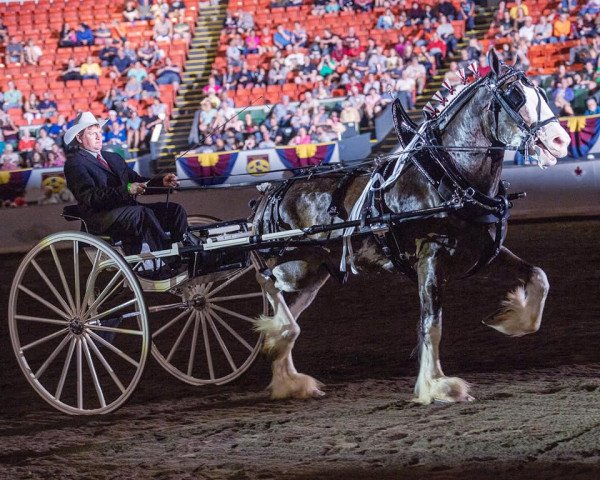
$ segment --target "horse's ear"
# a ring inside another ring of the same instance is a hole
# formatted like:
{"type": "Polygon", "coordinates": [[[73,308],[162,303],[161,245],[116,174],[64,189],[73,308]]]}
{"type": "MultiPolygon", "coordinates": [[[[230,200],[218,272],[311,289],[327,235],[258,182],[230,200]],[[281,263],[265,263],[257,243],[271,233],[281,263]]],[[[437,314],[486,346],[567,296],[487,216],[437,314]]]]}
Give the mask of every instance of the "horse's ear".
{"type": "Polygon", "coordinates": [[[491,68],[491,72],[492,71],[494,75],[499,76],[500,74],[500,60],[494,48],[492,47],[489,51],[487,56],[488,58],[488,64],[491,68]]]}

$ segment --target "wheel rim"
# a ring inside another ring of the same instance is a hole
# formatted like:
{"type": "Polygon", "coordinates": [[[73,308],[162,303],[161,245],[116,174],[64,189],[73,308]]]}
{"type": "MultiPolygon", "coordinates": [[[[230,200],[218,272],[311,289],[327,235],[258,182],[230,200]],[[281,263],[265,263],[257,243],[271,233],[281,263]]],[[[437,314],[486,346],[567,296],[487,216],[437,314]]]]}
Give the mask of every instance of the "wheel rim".
{"type": "MultiPolygon", "coordinates": [[[[184,308],[152,313],[150,317],[152,332],[152,354],[163,367],[178,379],[193,385],[224,384],[237,378],[249,368],[261,350],[262,335],[254,330],[254,321],[258,314],[268,315],[269,304],[266,296],[255,279],[255,268],[253,263],[247,267],[200,278],[193,278],[170,293],[170,300],[165,300],[165,295],[148,297],[151,312],[162,305],[180,302],[186,304],[184,308]]],[[[211,223],[219,220],[213,218],[196,216],[189,219],[190,224],[211,223]]]]}
{"type": "Polygon", "coordinates": [[[28,381],[42,398],[56,408],[66,413],[83,415],[107,413],[121,406],[130,396],[140,379],[147,360],[150,339],[147,310],[139,283],[127,263],[106,242],[84,233],[65,232],[52,235],[43,240],[28,253],[19,266],[11,290],[9,302],[9,327],[12,345],[18,362],[28,381]]]}

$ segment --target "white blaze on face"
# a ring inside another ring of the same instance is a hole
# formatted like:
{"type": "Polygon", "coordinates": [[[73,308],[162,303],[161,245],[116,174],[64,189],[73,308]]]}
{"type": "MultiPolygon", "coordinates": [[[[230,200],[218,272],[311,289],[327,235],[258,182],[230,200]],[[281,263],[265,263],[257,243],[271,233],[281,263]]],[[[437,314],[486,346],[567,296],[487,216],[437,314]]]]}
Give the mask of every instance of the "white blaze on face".
{"type": "MultiPolygon", "coordinates": [[[[538,131],[537,138],[535,144],[540,150],[539,161],[542,166],[551,166],[556,164],[558,158],[565,157],[568,153],[567,148],[570,142],[570,137],[558,122],[554,121],[547,124],[538,131]]],[[[519,113],[528,125],[538,122],[542,122],[554,116],[549,106],[541,95],[535,88],[522,85],[526,100],[525,105],[520,109],[519,113]],[[540,108],[539,118],[538,116],[538,108],[540,108]]]]}

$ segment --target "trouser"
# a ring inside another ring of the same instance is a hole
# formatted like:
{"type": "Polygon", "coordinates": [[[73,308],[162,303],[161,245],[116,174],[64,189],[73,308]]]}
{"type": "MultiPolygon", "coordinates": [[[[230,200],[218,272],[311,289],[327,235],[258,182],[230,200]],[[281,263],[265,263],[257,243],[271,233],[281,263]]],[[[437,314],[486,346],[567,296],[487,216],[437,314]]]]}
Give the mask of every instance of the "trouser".
{"type": "Polygon", "coordinates": [[[151,251],[162,250],[170,248],[172,242],[181,241],[187,229],[187,214],[182,206],[172,202],[168,203],[160,202],[161,203],[141,204],[124,208],[119,216],[107,231],[112,237],[124,240],[125,254],[135,254],[141,251],[143,243],[147,243],[151,251]],[[169,232],[170,236],[165,233],[169,232]]]}

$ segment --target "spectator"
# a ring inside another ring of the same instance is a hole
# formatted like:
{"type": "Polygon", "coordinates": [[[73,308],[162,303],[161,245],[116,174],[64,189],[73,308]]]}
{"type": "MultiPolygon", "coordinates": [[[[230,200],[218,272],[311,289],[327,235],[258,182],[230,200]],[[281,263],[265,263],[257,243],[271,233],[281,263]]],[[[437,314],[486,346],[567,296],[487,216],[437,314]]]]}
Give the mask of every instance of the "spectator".
{"type": "Polygon", "coordinates": [[[34,150],[31,155],[27,163],[30,167],[34,169],[45,168],[46,166],[46,156],[41,152],[37,150],[34,150]]]}
{"type": "Polygon", "coordinates": [[[277,84],[282,85],[285,83],[287,76],[287,70],[280,65],[278,61],[274,61],[269,69],[267,82],[269,85],[273,85],[277,84]]]}
{"type": "Polygon", "coordinates": [[[312,140],[305,127],[300,127],[297,134],[290,140],[289,144],[298,146],[296,145],[308,144],[312,143],[312,140]]]}
{"type": "Polygon", "coordinates": [[[120,43],[125,42],[127,37],[126,26],[124,23],[121,23],[117,20],[113,20],[111,23],[111,32],[113,40],[115,40],[120,43]]]}
{"type": "Polygon", "coordinates": [[[355,5],[357,11],[370,12],[373,8],[373,6],[374,0],[354,0],[354,7],[355,5]]]}
{"type": "Polygon", "coordinates": [[[32,92],[28,99],[25,103],[23,108],[24,112],[23,117],[27,121],[30,126],[33,120],[41,118],[41,112],[39,108],[39,101],[35,93],[32,92]]]}
{"type": "Polygon", "coordinates": [[[64,115],[58,115],[56,123],[49,123],[47,126],[47,131],[50,137],[51,137],[58,143],[62,143],[62,138],[67,129],[67,124],[66,119],[64,115]]]}
{"type": "Polygon", "coordinates": [[[146,40],[141,47],[137,50],[137,57],[139,60],[145,67],[149,68],[153,67],[160,58],[160,52],[155,42],[146,40]]]}
{"type": "Polygon", "coordinates": [[[514,30],[514,23],[508,11],[505,11],[503,15],[502,19],[499,24],[499,31],[496,37],[499,38],[503,38],[510,37],[514,30]]]}
{"type": "Polygon", "coordinates": [[[586,107],[587,107],[584,113],[584,115],[596,115],[600,114],[600,107],[594,97],[589,97],[586,101],[586,107]]]}
{"type": "Polygon", "coordinates": [[[42,128],[38,130],[38,134],[37,143],[41,148],[46,153],[52,150],[52,148],[55,143],[54,138],[50,137],[45,129],[42,128]]]}
{"type": "Polygon", "coordinates": [[[113,130],[113,125],[117,125],[119,129],[125,129],[124,122],[118,115],[116,110],[110,110],[108,113],[108,119],[104,127],[105,133],[111,130],[113,130]]]}
{"type": "Polygon", "coordinates": [[[88,56],[86,60],[80,67],[80,74],[83,79],[93,79],[98,80],[102,74],[101,68],[98,62],[96,62],[92,56],[88,56]]]}
{"type": "Polygon", "coordinates": [[[273,35],[273,43],[278,49],[283,50],[289,44],[293,44],[293,38],[292,33],[284,28],[280,23],[277,27],[276,31],[273,35]]]}
{"type": "Polygon", "coordinates": [[[426,49],[435,59],[435,63],[437,68],[441,67],[446,56],[446,46],[445,42],[440,39],[436,32],[434,33],[431,39],[427,44],[426,49]]]}
{"type": "Polygon", "coordinates": [[[420,64],[417,57],[412,57],[408,65],[405,70],[408,78],[413,80],[415,84],[416,90],[416,95],[422,95],[425,86],[427,75],[426,69],[424,65],[420,64]]]}
{"type": "Polygon", "coordinates": [[[538,44],[553,43],[557,40],[552,36],[553,32],[553,26],[548,22],[547,17],[543,16],[539,17],[538,23],[534,27],[534,36],[533,43],[538,44]]]}
{"type": "Polygon", "coordinates": [[[179,10],[179,13],[174,16],[173,31],[173,39],[180,39],[185,40],[186,43],[189,43],[191,39],[191,31],[189,23],[185,19],[185,10],[179,10]]]}
{"type": "Polygon", "coordinates": [[[142,92],[141,96],[142,100],[159,97],[160,96],[159,87],[158,83],[156,82],[156,78],[154,73],[150,72],[146,78],[142,81],[141,86],[142,92]]]}
{"type": "Polygon", "coordinates": [[[509,12],[511,19],[515,20],[518,16],[520,8],[523,12],[524,16],[528,16],[529,14],[529,10],[527,6],[528,5],[523,4],[522,0],[515,0],[515,5],[510,8],[509,12]]]}
{"type": "Polygon", "coordinates": [[[308,36],[305,29],[302,26],[300,22],[296,21],[294,23],[294,27],[292,31],[292,43],[296,46],[301,48],[305,47],[308,41],[308,36]]]}
{"type": "Polygon", "coordinates": [[[571,36],[571,28],[572,28],[568,13],[564,12],[559,14],[559,18],[554,21],[553,28],[553,36],[557,38],[559,42],[563,42],[571,36]]]}
{"type": "Polygon", "coordinates": [[[458,73],[459,67],[457,62],[453,61],[449,63],[449,69],[444,76],[443,83],[453,87],[457,86],[462,84],[463,82],[461,78],[458,73]]]}
{"type": "Polygon", "coordinates": [[[242,150],[253,150],[257,148],[255,136],[250,136],[244,141],[243,145],[242,150]]]}
{"type": "Polygon", "coordinates": [[[16,149],[18,142],[18,136],[19,130],[14,123],[12,119],[9,114],[0,111],[0,130],[4,139],[5,145],[11,144],[16,149]]]}
{"type": "Polygon", "coordinates": [[[465,21],[465,31],[471,31],[475,29],[475,4],[473,0],[462,0],[459,5],[459,9],[457,19],[465,21]]]}
{"type": "Polygon", "coordinates": [[[173,37],[173,26],[171,21],[164,15],[160,15],[154,26],[153,33],[154,31],[154,40],[158,42],[165,41],[170,42],[173,37]]]}
{"type": "Polygon", "coordinates": [[[129,77],[129,78],[123,90],[125,98],[130,99],[140,100],[142,91],[141,87],[141,83],[138,81],[136,77],[129,77]]]}
{"type": "Polygon", "coordinates": [[[3,110],[6,111],[13,108],[22,108],[23,102],[22,95],[21,91],[16,88],[15,84],[12,80],[7,82],[7,89],[3,93],[4,102],[2,106],[3,110]]]}
{"type": "Polygon", "coordinates": [[[140,84],[148,76],[148,72],[138,60],[127,72],[127,77],[129,78],[134,77],[140,84]]]}
{"type": "Polygon", "coordinates": [[[436,30],[437,35],[445,42],[446,46],[447,53],[453,56],[456,48],[457,42],[455,35],[455,31],[453,26],[445,15],[440,15],[439,24],[436,30]]]}
{"type": "Polygon", "coordinates": [[[161,15],[166,16],[168,15],[170,8],[168,2],[165,0],[154,0],[154,2],[151,6],[151,12],[152,12],[155,19],[159,18],[161,15]]]}
{"type": "Polygon", "coordinates": [[[118,78],[124,74],[129,69],[132,64],[131,59],[125,55],[125,52],[123,48],[119,48],[117,55],[113,60],[112,65],[111,78],[118,78]]]}
{"type": "Polygon", "coordinates": [[[10,37],[8,43],[6,46],[5,56],[5,60],[7,64],[14,63],[24,63],[24,48],[21,42],[17,41],[16,37],[10,37]]]}
{"type": "Polygon", "coordinates": [[[107,40],[111,40],[112,36],[111,29],[107,27],[106,23],[105,22],[101,22],[99,27],[94,31],[94,37],[96,41],[96,43],[102,43],[102,44],[107,40]]]}
{"type": "Polygon", "coordinates": [[[140,18],[140,14],[135,1],[129,0],[124,4],[123,16],[127,22],[134,22],[140,18]]]}
{"type": "Polygon", "coordinates": [[[42,117],[47,119],[56,116],[57,112],[57,105],[53,98],[52,93],[47,91],[43,95],[43,99],[39,102],[38,107],[42,117]]]}
{"type": "Polygon", "coordinates": [[[243,52],[243,48],[242,43],[240,39],[235,38],[230,40],[229,45],[226,50],[227,64],[233,67],[240,67],[242,63],[241,57],[243,52]]]}
{"type": "Polygon", "coordinates": [[[142,143],[148,143],[150,135],[155,126],[163,123],[164,118],[160,118],[159,116],[154,114],[155,110],[151,107],[148,107],[146,116],[142,117],[142,124],[140,134],[140,147],[142,143]]]}
{"type": "Polygon", "coordinates": [[[83,46],[94,45],[94,36],[92,31],[88,25],[84,23],[81,23],[76,31],[76,35],[77,45],[83,46]]]}
{"type": "Polygon", "coordinates": [[[0,17],[0,44],[5,44],[8,38],[8,29],[6,25],[5,26],[4,21],[2,17],[0,17]]]}
{"type": "Polygon", "coordinates": [[[104,135],[104,142],[110,145],[114,145],[124,147],[127,145],[127,134],[125,128],[120,128],[117,123],[113,123],[108,131],[104,135]]]}
{"type": "Polygon", "coordinates": [[[571,103],[575,97],[574,91],[569,86],[568,78],[562,78],[557,84],[552,93],[552,97],[553,103],[551,108],[557,116],[565,115],[574,115],[570,102],[571,103]]]}
{"type": "Polygon", "coordinates": [[[32,65],[38,65],[39,60],[43,53],[40,47],[36,45],[32,39],[30,39],[24,48],[23,53],[23,58],[26,63],[32,65]]]}
{"type": "Polygon", "coordinates": [[[457,16],[457,11],[453,4],[448,0],[441,0],[437,6],[434,10],[439,15],[444,15],[450,21],[454,20],[457,16]]]}
{"type": "Polygon", "coordinates": [[[104,67],[111,65],[114,59],[117,55],[118,51],[117,45],[120,44],[118,40],[105,39],[103,48],[100,50],[98,55],[102,65],[104,67]]]}
{"type": "Polygon", "coordinates": [[[36,139],[32,137],[29,128],[26,128],[22,130],[21,136],[18,143],[18,150],[21,154],[25,154],[25,157],[29,157],[32,153],[34,149],[36,143],[36,139]]]}
{"type": "Polygon", "coordinates": [[[340,121],[343,123],[353,123],[358,127],[359,123],[360,125],[361,117],[360,112],[354,107],[352,105],[349,101],[345,100],[342,104],[342,109],[340,113],[340,121]]]}
{"type": "Polygon", "coordinates": [[[59,46],[64,47],[71,47],[77,45],[77,35],[75,29],[71,28],[69,23],[64,23],[62,28],[59,34],[59,46]]]}
{"type": "Polygon", "coordinates": [[[137,113],[138,112],[134,109],[130,118],[127,119],[125,123],[126,128],[127,142],[127,146],[131,149],[138,149],[140,142],[140,136],[142,120],[137,113]]]}
{"type": "Polygon", "coordinates": [[[378,29],[387,30],[393,28],[394,24],[394,16],[391,10],[388,8],[380,15],[377,21],[376,28],[378,29]]]}
{"type": "Polygon", "coordinates": [[[15,152],[12,144],[6,144],[4,151],[0,157],[0,170],[14,170],[19,169],[23,167],[23,163],[20,156],[15,152]]]}
{"type": "Polygon", "coordinates": [[[80,67],[77,66],[74,59],[70,58],[67,64],[67,68],[63,71],[61,76],[63,81],[74,80],[81,80],[82,78],[80,71],[80,67]]]}
{"type": "Polygon", "coordinates": [[[160,85],[172,85],[176,95],[178,89],[181,82],[181,78],[180,74],[181,70],[179,66],[173,64],[170,57],[165,57],[165,66],[157,71],[157,75],[156,82],[160,85]]]}
{"type": "Polygon", "coordinates": [[[529,16],[525,18],[525,23],[518,31],[519,37],[529,42],[533,41],[535,37],[535,27],[533,24],[533,18],[529,16]]]}
{"type": "Polygon", "coordinates": [[[61,167],[65,165],[66,159],[66,155],[64,151],[58,144],[54,143],[51,148],[51,150],[49,153],[53,155],[52,161],[50,158],[50,155],[48,156],[49,164],[48,166],[55,167],[61,167]]]}

